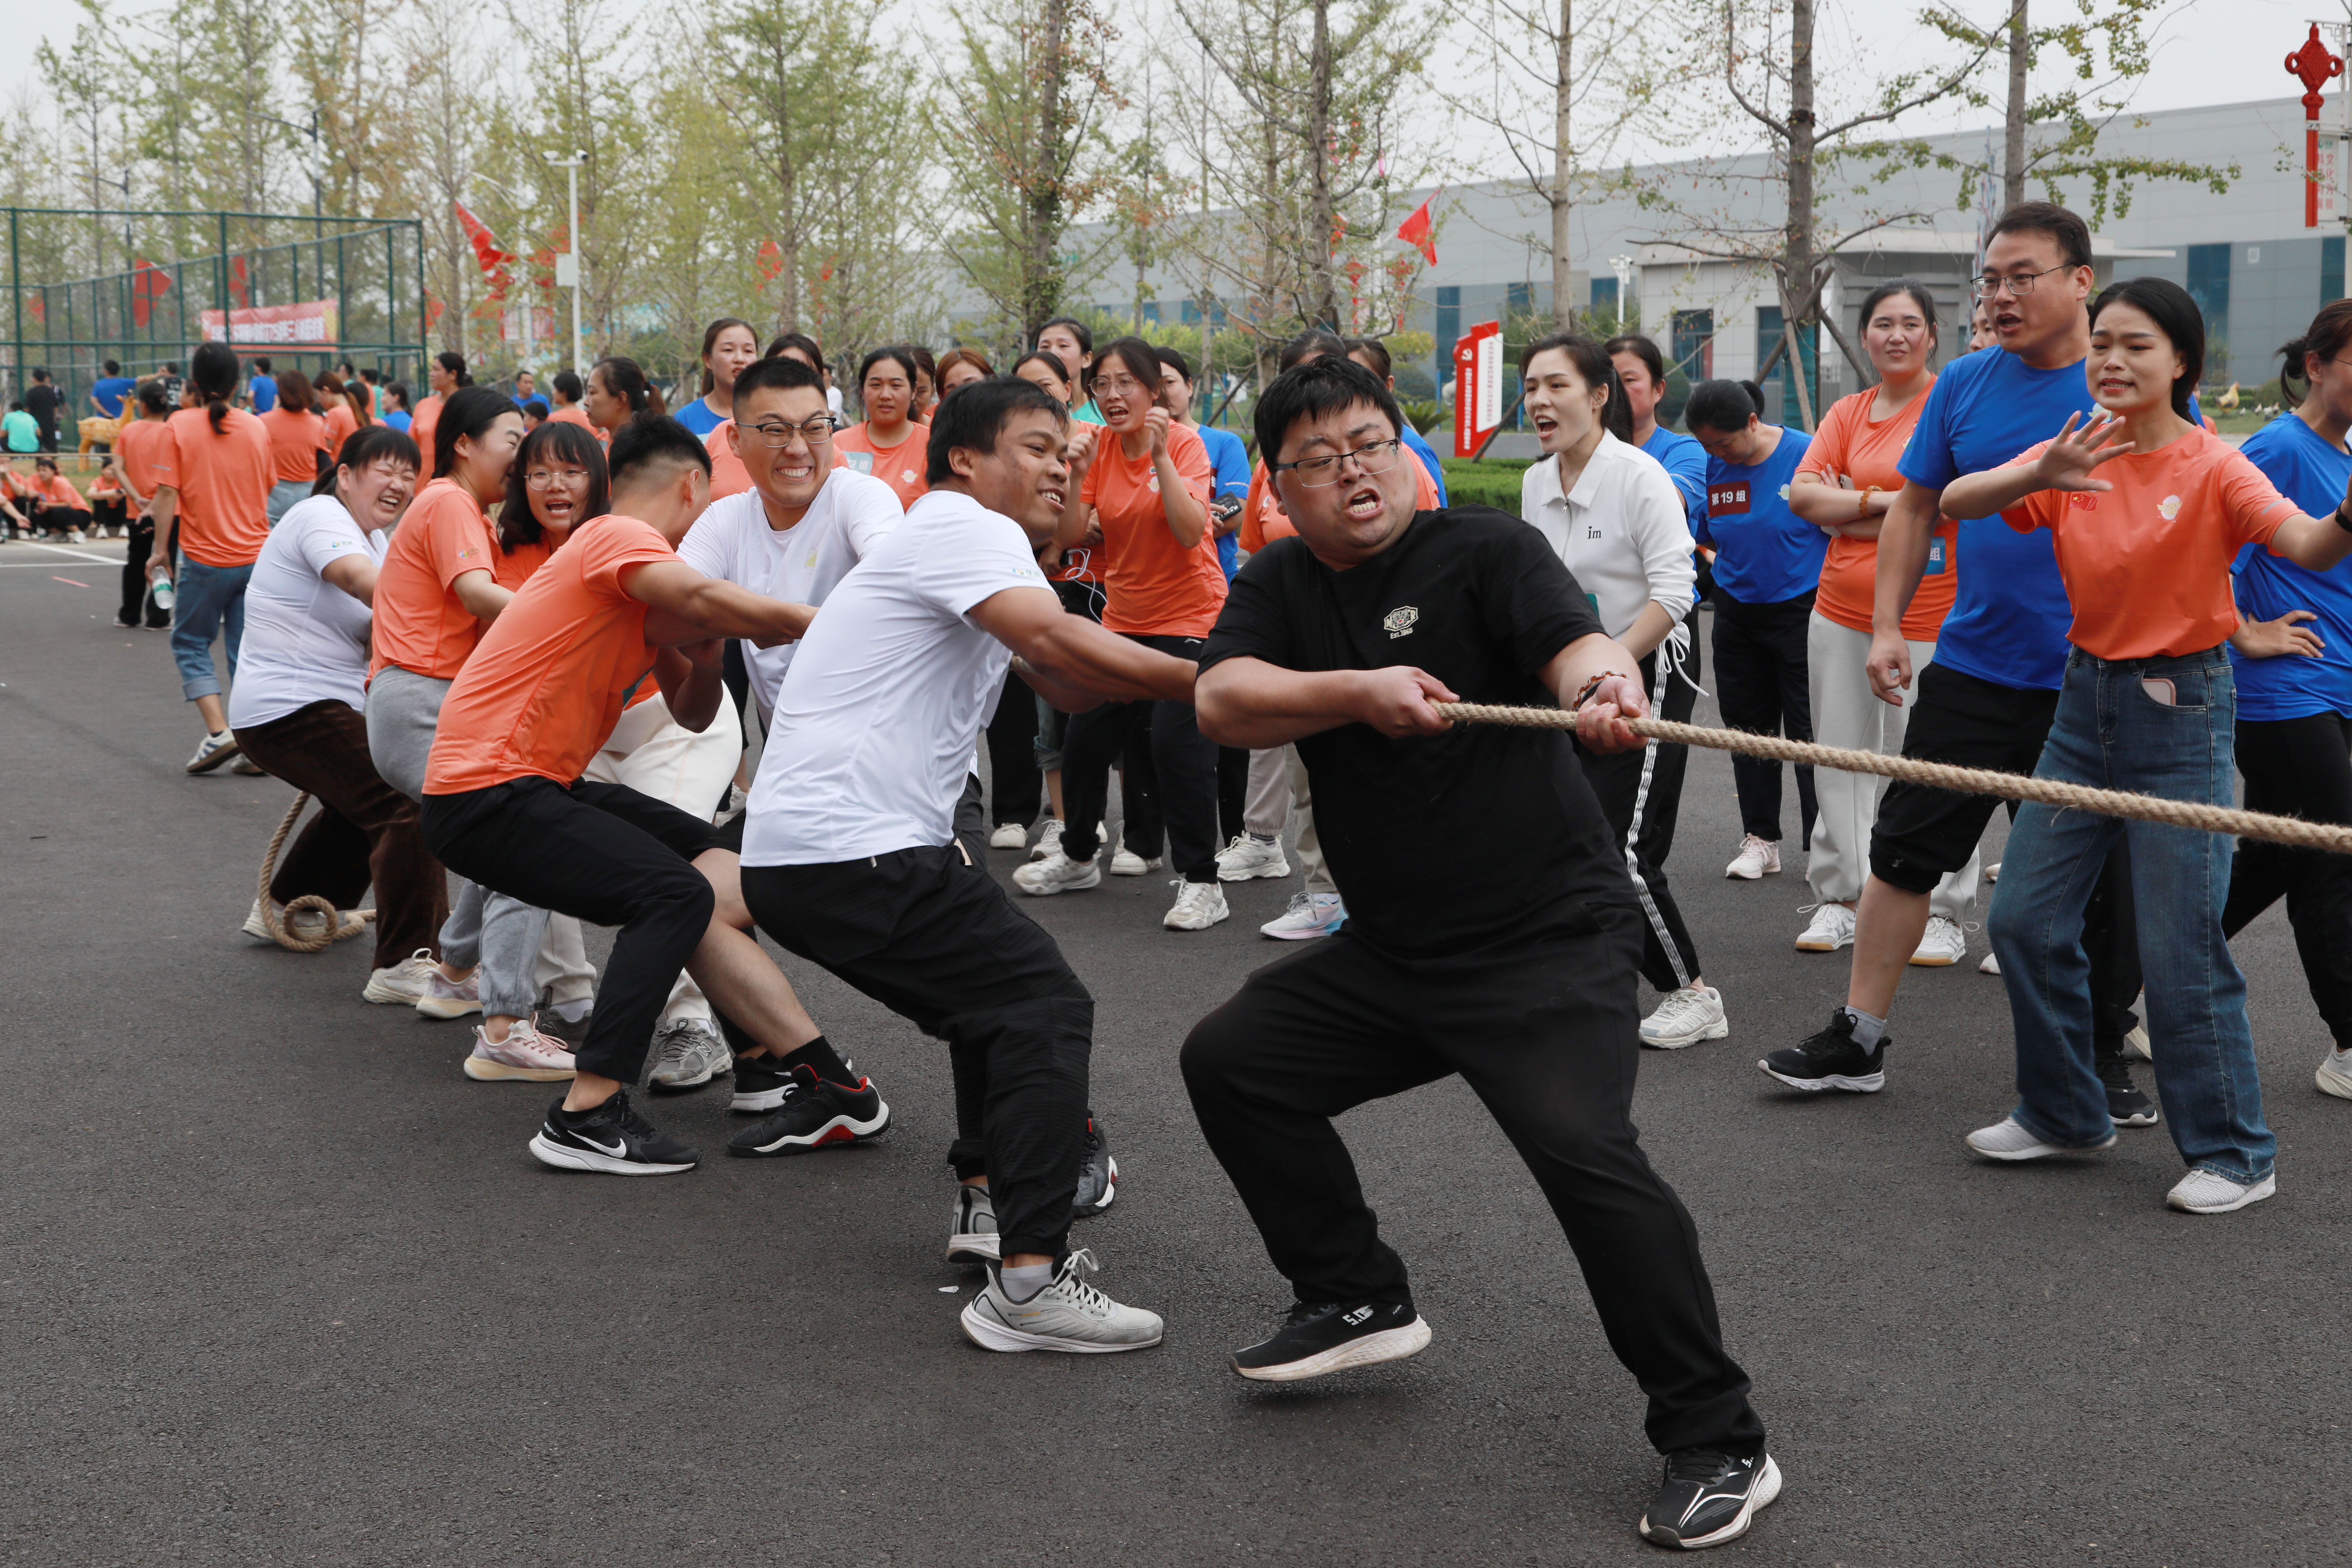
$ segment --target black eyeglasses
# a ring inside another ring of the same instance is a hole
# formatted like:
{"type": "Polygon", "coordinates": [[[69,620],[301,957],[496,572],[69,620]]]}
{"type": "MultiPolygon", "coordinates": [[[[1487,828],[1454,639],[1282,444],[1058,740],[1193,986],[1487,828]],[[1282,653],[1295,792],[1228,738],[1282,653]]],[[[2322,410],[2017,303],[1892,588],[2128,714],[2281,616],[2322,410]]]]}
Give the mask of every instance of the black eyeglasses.
{"type": "Polygon", "coordinates": [[[818,446],[830,443],[835,434],[829,416],[819,416],[802,426],[778,422],[762,422],[747,427],[769,449],[786,449],[797,439],[813,450],[818,446]]]}
{"type": "Polygon", "coordinates": [[[2005,287],[2012,298],[2021,300],[2032,294],[2036,279],[2053,272],[2073,270],[2072,264],[2063,264],[2036,273],[2006,276],[1989,274],[1970,279],[1972,297],[1980,300],[1991,299],[2005,287]]]}
{"type": "Polygon", "coordinates": [[[1360,472],[1369,476],[1386,472],[1396,464],[1402,445],[1401,438],[1393,437],[1370,442],[1354,450],[1271,466],[1270,472],[1296,471],[1306,488],[1322,488],[1337,483],[1340,478],[1339,464],[1353,458],[1360,472]]]}

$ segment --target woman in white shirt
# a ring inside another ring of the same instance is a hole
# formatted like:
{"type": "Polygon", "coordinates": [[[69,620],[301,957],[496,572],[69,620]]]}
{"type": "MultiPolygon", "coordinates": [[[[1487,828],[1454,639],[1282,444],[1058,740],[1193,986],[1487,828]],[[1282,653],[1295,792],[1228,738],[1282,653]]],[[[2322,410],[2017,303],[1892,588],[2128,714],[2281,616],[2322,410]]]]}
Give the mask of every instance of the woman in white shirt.
{"type": "MultiPolygon", "coordinates": [[[[1632,411],[1611,360],[1598,342],[1579,334],[1557,334],[1531,343],[1522,355],[1525,406],[1546,456],[1522,477],[1522,516],[1546,536],[1583,588],[1607,632],[1642,660],[1639,672],[1659,718],[1686,721],[1694,707],[1699,668],[1698,644],[1690,626],[1696,570],[1685,500],[1663,465],[1631,444],[1632,411]]],[[[1620,843],[1647,920],[1643,973],[1663,999],[1641,1027],[1644,1046],[1675,1048],[1728,1035],[1720,994],[1704,983],[1696,949],[1664,876],[1687,759],[1687,748],[1652,742],[1641,752],[1582,758],[1586,774],[1620,843]]]]}
{"type": "MultiPolygon", "coordinates": [[[[383,781],[371,758],[363,713],[374,586],[388,539],[415,493],[420,465],[419,450],[406,433],[373,424],[346,441],[332,474],[310,496],[287,510],[255,561],[247,592],[245,639],[226,718],[245,754],[271,774],[312,795],[322,808],[288,848],[276,870],[268,894],[274,906],[313,894],[343,910],[354,907],[372,883],[376,889],[376,973],[432,962],[438,930],[447,914],[446,873],[422,837],[417,803],[383,781]]],[[[305,910],[292,917],[299,933],[321,930],[325,917],[305,910]]],[[[246,930],[267,939],[268,927],[257,900],[246,930]]]]}

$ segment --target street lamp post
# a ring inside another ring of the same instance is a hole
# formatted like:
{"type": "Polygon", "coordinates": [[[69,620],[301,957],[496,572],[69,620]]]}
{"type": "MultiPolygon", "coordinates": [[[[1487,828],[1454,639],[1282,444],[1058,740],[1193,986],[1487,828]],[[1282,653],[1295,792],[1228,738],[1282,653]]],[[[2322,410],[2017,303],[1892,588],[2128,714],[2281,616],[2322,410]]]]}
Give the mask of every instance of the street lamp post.
{"type": "Polygon", "coordinates": [[[546,154],[549,164],[567,168],[569,182],[569,222],[567,231],[567,251],[556,257],[555,280],[558,286],[571,289],[572,339],[572,365],[575,374],[585,373],[581,292],[578,173],[585,155],[576,151],[568,157],[546,154]]]}

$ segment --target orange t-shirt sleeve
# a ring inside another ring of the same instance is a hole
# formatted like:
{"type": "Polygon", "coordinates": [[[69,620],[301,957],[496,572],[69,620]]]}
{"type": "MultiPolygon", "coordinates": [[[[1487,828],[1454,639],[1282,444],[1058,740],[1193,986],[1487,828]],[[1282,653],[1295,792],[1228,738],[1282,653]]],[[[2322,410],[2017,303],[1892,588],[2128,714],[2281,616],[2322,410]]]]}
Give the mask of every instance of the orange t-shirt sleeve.
{"type": "MultiPolygon", "coordinates": [[[[2068,492],[2053,489],[2043,489],[2031,493],[2001,512],[2002,520],[2016,531],[2028,532],[2042,527],[2056,529],[2068,492]]],[[[2045,439],[2021,453],[2002,467],[2026,466],[2035,461],[2052,443],[2045,439]]]]}
{"type": "MultiPolygon", "coordinates": [[[[1796,471],[1799,476],[1810,474],[1824,479],[1835,487],[1840,476],[1848,473],[1855,422],[1854,398],[1850,396],[1835,403],[1822,422],[1796,471]]],[[[1875,393],[1865,393],[1857,396],[1874,397],[1875,393]]]]}
{"type": "Polygon", "coordinates": [[[155,487],[170,486],[177,488],[181,482],[182,463],[179,441],[179,431],[170,421],[162,423],[159,436],[152,441],[147,454],[150,475],[155,487]]]}
{"type": "Polygon", "coordinates": [[[2217,479],[2224,518],[2235,544],[2254,543],[2268,545],[2284,521],[2300,513],[2300,508],[2283,495],[2250,459],[2232,450],[2221,465],[2217,479]]]}
{"type": "Polygon", "coordinates": [[[452,489],[439,493],[425,519],[425,559],[446,592],[458,575],[472,570],[492,571],[486,530],[467,496],[452,489]]]}
{"type": "Polygon", "coordinates": [[[1171,456],[1187,491],[1204,510],[1214,487],[1214,472],[1203,442],[1193,433],[1178,426],[1171,429],[1170,439],[1171,456]]]}

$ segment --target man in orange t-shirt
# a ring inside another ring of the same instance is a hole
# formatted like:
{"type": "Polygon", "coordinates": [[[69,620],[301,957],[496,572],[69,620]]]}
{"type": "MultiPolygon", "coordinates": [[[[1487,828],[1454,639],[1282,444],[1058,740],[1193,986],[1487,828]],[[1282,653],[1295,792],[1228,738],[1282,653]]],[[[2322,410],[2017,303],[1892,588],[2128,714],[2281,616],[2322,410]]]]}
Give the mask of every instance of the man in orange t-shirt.
{"type": "Polygon", "coordinates": [[[691,862],[711,845],[713,825],[621,785],[584,781],[579,776],[643,681],[657,680],[676,721],[696,731],[709,722],[724,695],[719,638],[741,636],[766,645],[799,637],[815,613],[700,574],[677,558],[674,547],[708,504],[709,460],[700,442],[674,419],[639,416],[614,439],[612,513],[583,526],[509,603],[481,638],[445,700],[425,782],[423,821],[426,840],[450,870],[527,903],[619,929],[566,1096],[551,1108],[530,1149],[550,1166],[638,1176],[691,1170],[697,1152],[656,1131],[631,1108],[625,1087],[638,1078],[656,1024],[680,969],[688,966],[725,1017],[762,1044],[776,1043],[801,1012],[787,983],[750,936],[715,913],[713,886],[691,862]]]}
{"type": "Polygon", "coordinates": [[[152,504],[159,542],[148,563],[149,574],[172,567],[176,587],[172,647],[186,699],[197,704],[207,736],[184,768],[191,773],[207,772],[237,755],[237,746],[228,728],[210,644],[216,633],[222,637],[232,679],[242,637],[244,593],[253,564],[269,534],[268,502],[274,469],[268,433],[255,415],[228,405],[238,378],[238,357],[226,343],[208,342],[197,347],[190,364],[191,383],[205,404],[171,416],[154,458],[155,494],[152,504]],[[177,521],[177,563],[168,558],[163,543],[177,521]]]}

